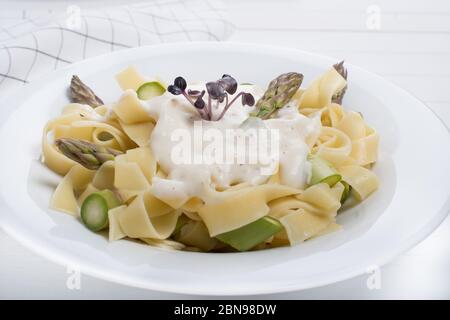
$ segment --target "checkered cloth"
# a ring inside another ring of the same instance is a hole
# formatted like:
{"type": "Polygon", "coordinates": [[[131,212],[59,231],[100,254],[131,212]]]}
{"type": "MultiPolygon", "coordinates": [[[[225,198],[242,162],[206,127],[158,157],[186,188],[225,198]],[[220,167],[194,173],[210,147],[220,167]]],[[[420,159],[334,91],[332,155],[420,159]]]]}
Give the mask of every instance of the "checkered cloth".
{"type": "Polygon", "coordinates": [[[168,42],[183,41],[217,41],[226,39],[233,32],[233,27],[224,17],[224,8],[221,2],[214,0],[155,0],[137,4],[85,10],[75,5],[68,6],[66,12],[10,11],[1,9],[0,18],[0,95],[29,82],[45,73],[83,59],[105,53],[132,47],[168,42]]]}

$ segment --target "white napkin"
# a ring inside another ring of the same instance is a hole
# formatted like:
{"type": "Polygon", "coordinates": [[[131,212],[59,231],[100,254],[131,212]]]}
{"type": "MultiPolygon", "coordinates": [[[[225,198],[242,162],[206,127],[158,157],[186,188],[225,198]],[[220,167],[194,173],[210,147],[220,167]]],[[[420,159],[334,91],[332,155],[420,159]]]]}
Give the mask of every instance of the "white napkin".
{"type": "Polygon", "coordinates": [[[11,11],[3,10],[0,21],[0,94],[9,93],[47,72],[96,55],[132,47],[168,42],[183,41],[217,41],[226,39],[233,32],[233,27],[224,17],[224,7],[220,1],[212,0],[156,0],[132,5],[85,10],[77,6],[68,6],[66,12],[11,11]],[[5,19],[5,15],[9,15],[9,19],[5,19]]]}

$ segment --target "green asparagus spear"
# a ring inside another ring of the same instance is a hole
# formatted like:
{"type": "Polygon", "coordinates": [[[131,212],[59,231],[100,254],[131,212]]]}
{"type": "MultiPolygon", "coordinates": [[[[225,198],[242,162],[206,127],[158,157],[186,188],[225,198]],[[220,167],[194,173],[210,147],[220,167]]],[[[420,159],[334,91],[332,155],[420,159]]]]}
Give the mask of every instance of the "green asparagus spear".
{"type": "MultiPolygon", "coordinates": [[[[347,79],[348,74],[347,70],[344,66],[344,61],[341,61],[333,66],[338,73],[345,79],[347,79]]],[[[336,103],[341,104],[347,88],[347,86],[345,86],[342,90],[333,95],[332,100],[332,102],[336,103]]]]}
{"type": "Polygon", "coordinates": [[[210,237],[208,230],[205,225],[202,221],[196,221],[188,219],[187,223],[182,226],[179,231],[174,237],[174,241],[175,240],[186,245],[198,248],[206,252],[213,250],[220,242],[217,239],[210,237]]]}
{"type": "Polygon", "coordinates": [[[112,209],[122,205],[122,202],[118,195],[112,191],[108,189],[104,189],[104,190],[96,192],[98,194],[102,196],[105,200],[107,204],[108,208],[108,209],[112,209]]]}
{"type": "Polygon", "coordinates": [[[77,103],[86,104],[94,108],[104,104],[102,100],[97,96],[95,94],[89,87],[82,82],[78,76],[73,75],[71,80],[70,91],[70,95],[71,101],[77,103]]]}
{"type": "Polygon", "coordinates": [[[267,119],[275,112],[280,108],[287,104],[299,88],[303,80],[303,75],[298,73],[293,72],[289,72],[281,75],[271,81],[269,85],[262,98],[260,98],[256,104],[257,111],[255,112],[254,116],[259,117],[263,119],[267,119]]]}
{"type": "Polygon", "coordinates": [[[333,168],[329,162],[323,159],[316,155],[308,155],[308,159],[311,164],[312,171],[310,185],[312,185],[324,182],[328,184],[331,187],[341,180],[341,175],[333,168]]]}
{"type": "Polygon", "coordinates": [[[100,195],[96,193],[93,193],[86,198],[83,203],[81,207],[81,211],[80,215],[83,223],[87,228],[95,232],[102,230],[108,226],[108,208],[106,200],[100,195]]]}
{"type": "Polygon", "coordinates": [[[111,190],[105,190],[93,193],[86,198],[83,203],[81,207],[81,219],[87,228],[95,232],[99,231],[107,227],[109,222],[108,217],[108,210],[116,207],[121,205],[121,202],[115,195],[111,190]]]}
{"type": "Polygon", "coordinates": [[[117,156],[123,152],[117,150],[97,145],[88,141],[79,139],[67,138],[62,138],[55,141],[56,146],[64,155],[73,160],[79,163],[88,169],[95,170],[99,168],[103,163],[109,160],[113,160],[117,156]]]}
{"type": "Polygon", "coordinates": [[[180,231],[183,226],[187,224],[190,220],[188,217],[183,214],[178,218],[174,231],[172,232],[172,236],[177,235],[180,231]]]}
{"type": "Polygon", "coordinates": [[[346,182],[342,180],[339,182],[342,183],[344,187],[344,191],[343,192],[340,201],[342,205],[347,199],[350,193],[351,189],[350,185],[346,182]]]}
{"type": "Polygon", "coordinates": [[[156,81],[151,81],[153,82],[147,82],[141,85],[136,91],[139,98],[139,99],[144,100],[148,100],[151,98],[162,95],[166,90],[162,84],[156,81]]]}
{"type": "Polygon", "coordinates": [[[221,234],[216,236],[216,238],[225,243],[231,246],[239,251],[245,251],[249,250],[267,239],[283,229],[283,227],[280,222],[273,218],[266,216],[240,228],[221,234]]]}

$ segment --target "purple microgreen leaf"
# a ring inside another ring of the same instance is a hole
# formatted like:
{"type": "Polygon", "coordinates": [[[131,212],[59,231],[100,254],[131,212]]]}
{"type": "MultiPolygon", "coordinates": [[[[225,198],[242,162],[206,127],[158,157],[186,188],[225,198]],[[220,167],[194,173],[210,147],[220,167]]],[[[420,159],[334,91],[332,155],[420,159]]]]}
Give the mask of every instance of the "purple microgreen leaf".
{"type": "Polygon", "coordinates": [[[244,105],[253,106],[255,104],[255,100],[252,94],[248,93],[243,93],[242,98],[242,105],[246,106],[244,105]]]}
{"type": "Polygon", "coordinates": [[[221,96],[217,99],[219,103],[222,103],[225,99],[225,98],[227,95],[227,93],[223,93],[225,94],[221,96]]]}
{"type": "Polygon", "coordinates": [[[188,89],[188,91],[187,91],[189,96],[191,96],[196,97],[200,95],[202,93],[198,90],[194,90],[188,89]]]}
{"type": "Polygon", "coordinates": [[[224,74],[221,79],[217,81],[224,89],[227,92],[232,95],[233,94],[236,92],[238,85],[236,80],[232,77],[230,75],[224,74]]]}
{"type": "Polygon", "coordinates": [[[179,76],[180,77],[175,78],[174,83],[174,85],[180,89],[182,90],[180,91],[185,91],[185,90],[187,86],[186,80],[184,78],[179,76]]]}
{"type": "Polygon", "coordinates": [[[195,102],[194,105],[197,109],[202,109],[204,108],[206,104],[203,99],[199,97],[195,102]]]}
{"type": "Polygon", "coordinates": [[[217,82],[208,82],[207,84],[206,82],[206,87],[208,94],[213,100],[217,100],[222,99],[224,98],[225,92],[224,88],[217,82]]]}
{"type": "Polygon", "coordinates": [[[194,103],[194,106],[198,109],[203,109],[206,105],[205,101],[203,99],[204,93],[205,95],[205,90],[203,90],[200,95],[199,95],[194,103]]]}
{"type": "Polygon", "coordinates": [[[182,90],[178,87],[174,85],[170,85],[167,87],[167,91],[174,95],[178,95],[182,94],[183,90],[182,90]]]}

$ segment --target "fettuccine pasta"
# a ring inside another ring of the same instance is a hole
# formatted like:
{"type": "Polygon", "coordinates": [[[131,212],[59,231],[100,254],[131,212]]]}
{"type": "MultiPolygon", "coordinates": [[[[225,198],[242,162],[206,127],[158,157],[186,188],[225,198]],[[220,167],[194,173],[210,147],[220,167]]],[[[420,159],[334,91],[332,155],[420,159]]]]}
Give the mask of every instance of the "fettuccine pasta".
{"type": "Polygon", "coordinates": [[[206,90],[199,84],[187,89],[184,79],[179,77],[168,87],[160,81],[143,76],[131,66],[115,77],[123,91],[116,102],[98,104],[99,99],[90,88],[81,83],[71,86],[71,95],[87,103],[71,103],[64,107],[61,116],[49,121],[43,131],[42,146],[44,163],[52,170],[63,176],[51,199],[50,208],[76,216],[92,231],[108,229],[110,242],[132,237],[152,246],[168,249],[198,251],[241,251],[299,244],[309,239],[340,229],[335,218],[348,196],[362,202],[377,189],[379,182],[371,167],[377,161],[379,136],[358,111],[343,109],[342,99],[347,88],[347,72],[340,63],[334,66],[305,88],[299,88],[304,77],[297,73],[284,74],[273,80],[265,91],[254,84],[239,85],[230,75],[224,75],[219,81],[206,83],[206,90]],[[227,152],[239,141],[260,134],[273,134],[257,143],[246,145],[250,151],[239,149],[226,153],[224,162],[216,161],[221,157],[218,146],[227,152]],[[228,129],[241,132],[233,142],[218,142],[228,129]],[[199,127],[207,132],[207,146],[194,139],[199,127]],[[261,160],[257,148],[270,145],[270,152],[261,160]],[[244,129],[252,133],[248,136],[243,136],[244,129]],[[97,104],[89,104],[94,97],[97,104]]]}

